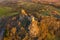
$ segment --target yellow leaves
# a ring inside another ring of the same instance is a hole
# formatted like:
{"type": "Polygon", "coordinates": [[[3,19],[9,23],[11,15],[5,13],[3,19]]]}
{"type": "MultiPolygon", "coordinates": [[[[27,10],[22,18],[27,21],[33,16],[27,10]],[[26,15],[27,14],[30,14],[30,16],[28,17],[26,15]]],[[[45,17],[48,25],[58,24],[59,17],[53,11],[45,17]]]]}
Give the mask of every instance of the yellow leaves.
{"type": "Polygon", "coordinates": [[[10,32],[10,36],[13,36],[12,32],[11,34],[10,32]]]}
{"type": "Polygon", "coordinates": [[[35,20],[33,16],[32,18],[32,22],[35,20]]]}
{"type": "Polygon", "coordinates": [[[22,8],[21,12],[23,15],[27,15],[26,11],[23,9],[22,8]]]}
{"type": "Polygon", "coordinates": [[[29,38],[28,37],[28,33],[26,33],[26,35],[24,39],[22,40],[28,40],[29,38]]]}
{"type": "Polygon", "coordinates": [[[39,33],[39,28],[35,27],[31,29],[30,30],[30,36],[32,37],[36,37],[39,33]]]}
{"type": "Polygon", "coordinates": [[[4,40],[8,40],[8,38],[4,37],[4,40]]]}
{"type": "Polygon", "coordinates": [[[29,33],[31,37],[37,37],[39,34],[39,30],[40,32],[38,25],[37,26],[37,21],[33,21],[29,27],[29,33]]]}
{"type": "Polygon", "coordinates": [[[47,38],[45,39],[50,40],[54,40],[55,36],[56,35],[52,35],[49,33],[47,33],[47,38]]]}
{"type": "Polygon", "coordinates": [[[11,30],[12,33],[15,34],[17,29],[15,28],[17,27],[13,27],[11,30]]]}

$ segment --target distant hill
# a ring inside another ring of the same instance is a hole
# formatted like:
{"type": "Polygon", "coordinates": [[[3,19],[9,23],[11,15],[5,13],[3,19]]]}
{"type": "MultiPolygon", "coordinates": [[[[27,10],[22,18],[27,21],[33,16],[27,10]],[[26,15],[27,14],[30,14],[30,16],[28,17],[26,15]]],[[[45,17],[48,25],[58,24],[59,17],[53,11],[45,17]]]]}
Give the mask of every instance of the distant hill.
{"type": "Polygon", "coordinates": [[[20,1],[27,2],[39,3],[46,4],[50,4],[56,6],[56,7],[60,7],[60,0],[0,0],[0,4],[5,4],[6,5],[10,3],[16,3],[20,1]]]}

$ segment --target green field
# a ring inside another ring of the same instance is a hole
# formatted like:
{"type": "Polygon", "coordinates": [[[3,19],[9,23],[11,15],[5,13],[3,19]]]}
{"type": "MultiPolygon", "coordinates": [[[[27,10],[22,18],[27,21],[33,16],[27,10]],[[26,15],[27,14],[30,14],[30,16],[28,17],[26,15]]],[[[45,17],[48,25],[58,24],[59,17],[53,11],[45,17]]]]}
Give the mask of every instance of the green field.
{"type": "Polygon", "coordinates": [[[0,17],[6,16],[10,16],[16,14],[18,13],[16,12],[14,12],[13,8],[9,7],[0,7],[0,17]]]}

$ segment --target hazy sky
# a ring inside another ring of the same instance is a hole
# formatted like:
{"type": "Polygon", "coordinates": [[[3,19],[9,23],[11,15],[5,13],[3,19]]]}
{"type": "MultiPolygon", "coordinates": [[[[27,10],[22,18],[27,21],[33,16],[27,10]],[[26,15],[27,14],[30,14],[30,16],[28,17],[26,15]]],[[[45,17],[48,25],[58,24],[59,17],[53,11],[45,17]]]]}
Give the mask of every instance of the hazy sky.
{"type": "MultiPolygon", "coordinates": [[[[50,2],[55,2],[59,1],[60,3],[60,0],[39,0],[41,1],[50,1],[48,2],[52,1],[50,2]]],[[[8,0],[11,1],[18,1],[16,0],[8,0]]],[[[4,1],[6,0],[0,0],[0,2],[4,1]]],[[[25,0],[28,1],[30,0],[25,0]]],[[[38,1],[38,0],[34,0],[37,1],[38,1]]],[[[22,1],[23,1],[24,0],[22,0],[22,1]]]]}
{"type": "MultiPolygon", "coordinates": [[[[5,0],[8,1],[19,1],[17,0],[5,0]]],[[[0,0],[0,2],[6,1],[4,0],[0,0]]]]}
{"type": "Polygon", "coordinates": [[[0,2],[1,2],[5,0],[0,0],[0,2]]]}

